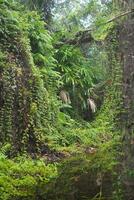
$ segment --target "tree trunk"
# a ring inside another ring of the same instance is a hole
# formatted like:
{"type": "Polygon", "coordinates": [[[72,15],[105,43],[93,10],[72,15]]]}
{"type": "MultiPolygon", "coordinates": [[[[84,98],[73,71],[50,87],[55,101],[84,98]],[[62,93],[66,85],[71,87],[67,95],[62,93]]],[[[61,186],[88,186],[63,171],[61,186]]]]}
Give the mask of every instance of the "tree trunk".
{"type": "Polygon", "coordinates": [[[123,98],[124,108],[122,121],[122,125],[124,137],[123,141],[124,143],[124,151],[123,174],[123,178],[124,192],[125,200],[134,200],[134,19],[131,15],[122,26],[120,29],[120,40],[122,56],[123,72],[123,98]]]}

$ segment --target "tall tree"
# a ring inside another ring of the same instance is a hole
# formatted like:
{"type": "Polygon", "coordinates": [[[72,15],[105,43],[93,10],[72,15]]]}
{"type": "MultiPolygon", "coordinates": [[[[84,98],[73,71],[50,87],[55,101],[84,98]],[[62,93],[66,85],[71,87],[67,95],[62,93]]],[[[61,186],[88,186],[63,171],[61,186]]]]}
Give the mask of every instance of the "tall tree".
{"type": "MultiPolygon", "coordinates": [[[[124,192],[125,199],[129,200],[133,200],[134,198],[134,190],[133,192],[134,186],[134,58],[134,27],[134,18],[133,14],[130,14],[125,20],[120,29],[120,39],[122,60],[123,72],[123,109],[124,109],[122,121],[122,128],[124,136],[124,141],[123,139],[124,145],[124,154],[123,170],[124,174],[123,178],[124,192]]],[[[119,1],[116,3],[121,3],[120,6],[124,7],[122,8],[128,10],[132,8],[132,6],[134,3],[133,1],[121,0],[123,1],[119,1]]]]}

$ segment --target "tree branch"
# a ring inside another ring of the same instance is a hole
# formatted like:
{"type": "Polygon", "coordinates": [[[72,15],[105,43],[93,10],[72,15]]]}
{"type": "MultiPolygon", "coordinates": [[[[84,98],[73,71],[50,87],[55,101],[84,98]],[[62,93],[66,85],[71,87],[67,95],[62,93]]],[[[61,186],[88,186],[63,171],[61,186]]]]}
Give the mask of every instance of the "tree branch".
{"type": "Polygon", "coordinates": [[[134,12],[134,9],[130,9],[132,10],[127,11],[116,16],[106,22],[107,23],[109,23],[119,18],[132,13],[134,12]]]}
{"type": "Polygon", "coordinates": [[[58,45],[58,44],[55,46],[62,46],[64,44],[74,45],[78,45],[82,43],[89,43],[93,41],[94,40],[91,34],[91,32],[95,30],[101,26],[105,25],[114,21],[122,17],[132,13],[134,12],[134,9],[130,9],[132,10],[127,11],[115,16],[104,23],[103,23],[96,27],[91,29],[88,29],[80,31],[75,34],[74,38],[70,39],[65,39],[61,41],[63,42],[58,45]]]}

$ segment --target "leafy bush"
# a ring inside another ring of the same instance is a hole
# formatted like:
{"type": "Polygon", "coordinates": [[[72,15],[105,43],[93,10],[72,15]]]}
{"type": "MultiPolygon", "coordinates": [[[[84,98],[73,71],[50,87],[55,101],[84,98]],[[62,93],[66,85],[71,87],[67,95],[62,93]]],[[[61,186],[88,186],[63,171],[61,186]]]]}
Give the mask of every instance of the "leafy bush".
{"type": "Polygon", "coordinates": [[[80,154],[65,160],[65,161],[61,163],[60,167],[58,169],[58,175],[56,179],[51,183],[51,187],[49,187],[47,194],[47,199],[56,200],[62,200],[77,199],[79,200],[84,199],[88,199],[90,196],[89,200],[96,196],[103,197],[107,196],[107,194],[110,199],[112,196],[112,192],[113,188],[112,181],[116,179],[115,169],[118,164],[116,156],[116,152],[118,147],[117,143],[115,143],[107,142],[94,152],[90,153],[87,151],[85,154],[83,153],[80,154]],[[96,182],[100,179],[100,185],[96,182]],[[109,184],[109,187],[107,191],[107,188],[107,184],[109,184]]]}
{"type": "Polygon", "coordinates": [[[19,199],[31,200],[29,199],[35,200],[36,198],[40,198],[40,195],[42,186],[45,188],[48,183],[54,178],[57,176],[57,169],[56,164],[48,164],[46,165],[43,160],[33,160],[27,157],[17,157],[13,160],[11,160],[5,157],[4,154],[0,154],[0,199],[3,200],[21,200],[19,199]]]}
{"type": "Polygon", "coordinates": [[[61,77],[61,80],[63,83],[60,88],[60,90],[65,90],[69,92],[71,100],[72,109],[73,109],[75,114],[71,113],[71,111],[67,112],[73,117],[77,117],[80,116],[84,118],[85,112],[88,112],[88,107],[87,102],[88,96],[93,97],[93,88],[99,83],[103,82],[105,78],[105,74],[102,62],[101,64],[99,60],[99,56],[103,57],[104,53],[104,52],[99,53],[99,49],[95,48],[95,45],[91,45],[93,46],[89,49],[90,58],[89,60],[89,57],[85,57],[83,53],[80,49],[79,47],[75,47],[71,45],[63,45],[57,51],[56,50],[55,57],[58,62],[56,70],[60,73],[61,77]],[[96,57],[96,61],[92,60],[95,55],[96,57]]]}

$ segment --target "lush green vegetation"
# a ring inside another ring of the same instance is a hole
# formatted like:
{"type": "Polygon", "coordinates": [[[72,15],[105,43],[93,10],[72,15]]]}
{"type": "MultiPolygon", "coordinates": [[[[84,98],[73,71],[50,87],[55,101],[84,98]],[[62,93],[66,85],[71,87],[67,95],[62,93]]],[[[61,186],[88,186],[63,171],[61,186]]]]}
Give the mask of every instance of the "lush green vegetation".
{"type": "Polygon", "coordinates": [[[47,184],[51,181],[57,176],[57,172],[56,165],[50,164],[45,165],[44,161],[42,160],[33,160],[30,158],[24,156],[22,157],[17,157],[13,160],[10,160],[3,155],[5,154],[1,154],[0,157],[0,194],[1,194],[0,198],[1,200],[5,199],[34,199],[39,198],[42,196],[43,190],[47,189],[47,184]]]}
{"type": "Polygon", "coordinates": [[[120,179],[120,175],[118,171],[122,148],[120,140],[122,136],[121,127],[121,114],[123,113],[122,104],[122,70],[119,49],[118,27],[126,17],[120,18],[116,20],[111,20],[121,12],[121,7],[115,7],[115,2],[109,1],[103,5],[98,1],[82,1],[81,4],[76,1],[64,1],[60,3],[52,1],[30,1],[0,0],[0,153],[0,200],[33,200],[37,199],[44,200],[66,200],[71,199],[82,200],[87,199],[94,200],[111,199],[122,200],[122,193],[120,179]],[[92,101],[94,105],[96,112],[93,112],[92,101]]]}

